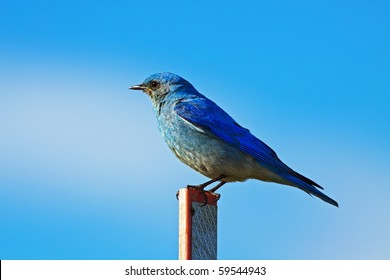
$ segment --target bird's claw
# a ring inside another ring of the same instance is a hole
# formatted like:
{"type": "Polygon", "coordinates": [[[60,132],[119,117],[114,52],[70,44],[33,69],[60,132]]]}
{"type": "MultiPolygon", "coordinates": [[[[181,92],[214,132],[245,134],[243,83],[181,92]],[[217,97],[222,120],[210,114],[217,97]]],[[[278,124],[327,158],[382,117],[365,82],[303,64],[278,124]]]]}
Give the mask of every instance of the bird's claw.
{"type": "Polygon", "coordinates": [[[192,188],[196,189],[200,191],[204,199],[204,203],[199,207],[201,207],[205,206],[208,202],[208,198],[206,194],[206,190],[205,192],[203,185],[193,186],[195,185],[187,185],[187,188],[192,188]]]}
{"type": "MultiPolygon", "coordinates": [[[[221,195],[213,192],[213,189],[209,190],[204,190],[205,186],[205,184],[200,184],[202,185],[187,185],[187,188],[191,188],[196,189],[200,191],[204,199],[204,203],[199,207],[202,207],[208,204],[208,197],[206,193],[208,193],[212,194],[216,196],[216,198],[214,202],[216,202],[220,199],[221,195]]],[[[178,199],[179,192],[177,192],[176,197],[178,199]]]]}
{"type": "Polygon", "coordinates": [[[205,191],[203,190],[202,194],[204,198],[205,202],[199,207],[202,207],[206,205],[207,203],[208,205],[208,198],[206,194],[206,192],[207,192],[216,196],[216,200],[215,198],[214,203],[218,201],[221,197],[221,195],[219,194],[214,193],[209,191],[205,191]]]}
{"type": "Polygon", "coordinates": [[[215,202],[219,201],[220,197],[221,199],[221,194],[212,193],[216,196],[216,197],[215,201],[213,202],[215,202]]]}
{"type": "Polygon", "coordinates": [[[202,207],[206,205],[207,205],[208,201],[208,198],[206,194],[206,191],[202,190],[202,195],[204,199],[204,203],[199,207],[202,207]]]}

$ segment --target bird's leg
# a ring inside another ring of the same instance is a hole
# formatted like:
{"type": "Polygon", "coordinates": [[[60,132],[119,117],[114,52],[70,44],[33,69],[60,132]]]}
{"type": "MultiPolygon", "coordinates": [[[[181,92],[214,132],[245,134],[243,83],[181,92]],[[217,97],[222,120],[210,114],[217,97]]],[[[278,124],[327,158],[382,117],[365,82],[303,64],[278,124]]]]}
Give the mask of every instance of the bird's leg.
{"type": "MultiPolygon", "coordinates": [[[[207,204],[208,200],[207,196],[204,189],[209,185],[226,177],[226,175],[221,175],[217,177],[202,184],[196,186],[188,185],[187,186],[187,187],[191,187],[197,189],[198,189],[201,191],[205,201],[203,205],[201,207],[205,206],[207,204]]],[[[211,189],[211,191],[212,193],[215,188],[215,190],[222,186],[222,185],[227,182],[220,182],[217,186],[211,189]]],[[[218,197],[217,201],[219,199],[218,197]]]]}
{"type": "Polygon", "coordinates": [[[212,193],[215,193],[216,189],[217,190],[225,184],[228,182],[224,181],[221,181],[220,183],[211,189],[209,190],[208,191],[212,193]]]}
{"type": "MultiPolygon", "coordinates": [[[[204,188],[213,183],[226,177],[225,175],[220,175],[220,176],[214,179],[208,181],[202,184],[198,185],[187,185],[187,188],[193,188],[201,190],[204,197],[207,205],[207,197],[205,194],[204,188]]],[[[220,183],[227,183],[225,182],[220,182],[217,186],[210,190],[210,192],[213,192],[214,188],[215,190],[224,185],[220,183]]],[[[179,194],[179,190],[176,194],[176,198],[178,199],[179,194]]]]}
{"type": "Polygon", "coordinates": [[[217,190],[225,184],[228,182],[224,181],[221,181],[219,184],[212,188],[213,189],[207,190],[212,193],[213,193],[217,196],[217,200],[216,198],[215,202],[219,200],[221,195],[219,194],[215,194],[215,192],[217,190]]]}
{"type": "Polygon", "coordinates": [[[213,183],[222,179],[226,177],[225,175],[221,175],[216,178],[210,180],[202,184],[198,185],[187,185],[188,188],[192,187],[193,188],[199,189],[203,191],[204,191],[204,188],[213,183]]]}

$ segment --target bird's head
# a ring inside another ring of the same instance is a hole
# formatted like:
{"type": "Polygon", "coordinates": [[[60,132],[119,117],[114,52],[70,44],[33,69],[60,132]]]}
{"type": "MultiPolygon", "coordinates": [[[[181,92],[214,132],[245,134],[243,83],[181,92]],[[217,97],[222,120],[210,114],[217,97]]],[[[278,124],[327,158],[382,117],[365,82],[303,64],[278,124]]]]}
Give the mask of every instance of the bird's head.
{"type": "Polygon", "coordinates": [[[182,87],[188,87],[188,86],[192,87],[190,83],[181,77],[175,74],[167,72],[162,73],[157,73],[150,76],[141,84],[132,86],[128,89],[135,90],[141,90],[145,93],[151,97],[152,101],[157,102],[161,100],[167,95],[171,93],[176,91],[182,87]]]}

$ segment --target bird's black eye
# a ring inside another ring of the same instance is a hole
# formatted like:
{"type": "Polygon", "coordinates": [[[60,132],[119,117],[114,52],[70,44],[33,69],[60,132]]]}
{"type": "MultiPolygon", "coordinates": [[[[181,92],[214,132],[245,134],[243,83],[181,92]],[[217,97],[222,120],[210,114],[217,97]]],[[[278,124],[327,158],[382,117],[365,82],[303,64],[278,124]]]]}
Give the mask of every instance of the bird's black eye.
{"type": "Polygon", "coordinates": [[[153,81],[152,80],[150,84],[151,88],[155,89],[159,86],[159,82],[158,82],[154,80],[153,81]]]}

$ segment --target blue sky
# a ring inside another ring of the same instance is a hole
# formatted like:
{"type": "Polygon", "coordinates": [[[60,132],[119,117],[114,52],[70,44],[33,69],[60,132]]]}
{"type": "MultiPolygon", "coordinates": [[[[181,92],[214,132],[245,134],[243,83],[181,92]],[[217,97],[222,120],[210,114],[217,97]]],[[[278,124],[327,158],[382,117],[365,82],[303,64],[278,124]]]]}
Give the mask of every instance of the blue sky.
{"type": "Polygon", "coordinates": [[[177,259],[178,232],[176,191],[187,184],[203,183],[206,178],[185,166],[171,154],[158,131],[149,98],[139,92],[129,92],[127,87],[141,82],[152,73],[170,71],[185,77],[201,92],[216,102],[244,126],[274,149],[285,163],[323,186],[326,194],[338,201],[341,208],[335,208],[296,189],[253,180],[223,186],[219,203],[219,259],[390,259],[390,148],[390,55],[390,5],[388,1],[231,1],[40,1],[3,1],[0,6],[0,209],[2,216],[0,235],[0,259],[177,259]]]}

